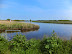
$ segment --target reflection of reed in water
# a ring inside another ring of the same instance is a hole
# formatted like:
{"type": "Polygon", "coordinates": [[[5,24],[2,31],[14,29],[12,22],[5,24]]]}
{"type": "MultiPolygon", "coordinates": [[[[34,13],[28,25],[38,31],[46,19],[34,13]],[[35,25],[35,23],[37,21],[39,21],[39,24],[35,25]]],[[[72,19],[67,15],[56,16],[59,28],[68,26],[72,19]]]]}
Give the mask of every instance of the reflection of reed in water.
{"type": "Polygon", "coordinates": [[[11,34],[11,33],[17,31],[15,32],[20,32],[21,35],[21,30],[5,30],[6,35],[6,39],[9,40],[11,40],[13,38],[13,34],[11,34]],[[10,32],[10,37],[9,38],[7,34],[9,34],[7,32],[10,32]]]}
{"type": "MultiPolygon", "coordinates": [[[[21,30],[21,32],[27,32],[34,31],[38,31],[40,29],[30,29],[28,30],[24,29],[26,30],[21,30]]],[[[7,31],[7,33],[12,33],[17,32],[19,31],[7,31]]],[[[2,32],[5,33],[5,31],[0,31],[1,34],[2,32]]]]}
{"type": "Polygon", "coordinates": [[[20,34],[21,34],[21,31],[19,30],[14,31],[16,30],[6,30],[6,31],[1,33],[0,35],[6,39],[6,40],[10,41],[15,35],[20,34]],[[12,33],[15,32],[14,34],[12,33]]]}
{"type": "Polygon", "coordinates": [[[23,32],[27,32],[34,31],[38,31],[38,29],[31,29],[33,30],[29,29],[31,30],[6,30],[1,32],[1,37],[2,35],[5,39],[10,40],[15,36],[15,35],[20,34],[23,32]]]}
{"type": "Polygon", "coordinates": [[[70,40],[72,40],[72,36],[71,35],[70,40]]]}

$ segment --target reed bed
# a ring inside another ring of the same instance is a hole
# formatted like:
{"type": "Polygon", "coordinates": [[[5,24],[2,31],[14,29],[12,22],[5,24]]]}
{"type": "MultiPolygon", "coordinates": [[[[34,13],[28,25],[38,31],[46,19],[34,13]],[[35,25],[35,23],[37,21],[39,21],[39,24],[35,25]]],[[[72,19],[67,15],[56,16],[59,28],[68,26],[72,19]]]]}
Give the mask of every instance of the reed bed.
{"type": "Polygon", "coordinates": [[[7,21],[0,21],[0,30],[24,30],[35,29],[39,29],[39,26],[34,24],[28,23],[24,23],[12,21],[13,22],[7,21]]]}

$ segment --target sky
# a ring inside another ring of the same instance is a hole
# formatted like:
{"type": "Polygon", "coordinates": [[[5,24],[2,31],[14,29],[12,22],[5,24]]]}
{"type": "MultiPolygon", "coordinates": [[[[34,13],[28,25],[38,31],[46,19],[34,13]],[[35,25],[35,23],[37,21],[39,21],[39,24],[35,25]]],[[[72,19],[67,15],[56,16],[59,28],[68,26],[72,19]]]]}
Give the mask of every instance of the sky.
{"type": "Polygon", "coordinates": [[[0,20],[12,19],[13,20],[31,20],[29,19],[34,20],[72,20],[72,0],[0,0],[0,20]]]}

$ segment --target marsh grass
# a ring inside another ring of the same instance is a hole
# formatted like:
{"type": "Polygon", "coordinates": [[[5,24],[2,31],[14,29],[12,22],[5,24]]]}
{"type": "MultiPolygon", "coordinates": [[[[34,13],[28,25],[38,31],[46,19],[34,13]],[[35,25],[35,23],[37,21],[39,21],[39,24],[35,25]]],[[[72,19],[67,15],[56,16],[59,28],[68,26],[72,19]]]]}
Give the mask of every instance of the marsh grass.
{"type": "Polygon", "coordinates": [[[29,23],[23,23],[12,21],[13,22],[7,21],[0,21],[0,30],[24,30],[35,29],[39,29],[39,27],[40,26],[36,25],[29,23]]]}

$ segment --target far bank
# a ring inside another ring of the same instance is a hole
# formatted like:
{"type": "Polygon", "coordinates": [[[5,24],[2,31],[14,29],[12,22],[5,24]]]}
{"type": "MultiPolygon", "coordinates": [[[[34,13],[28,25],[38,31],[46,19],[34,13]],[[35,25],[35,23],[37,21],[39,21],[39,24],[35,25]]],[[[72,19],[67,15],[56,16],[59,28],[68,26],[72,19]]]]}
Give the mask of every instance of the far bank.
{"type": "Polygon", "coordinates": [[[38,20],[36,21],[31,21],[34,22],[45,23],[51,23],[62,24],[72,24],[72,21],[70,20],[38,20]]]}

